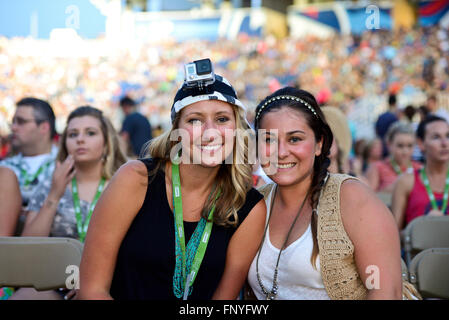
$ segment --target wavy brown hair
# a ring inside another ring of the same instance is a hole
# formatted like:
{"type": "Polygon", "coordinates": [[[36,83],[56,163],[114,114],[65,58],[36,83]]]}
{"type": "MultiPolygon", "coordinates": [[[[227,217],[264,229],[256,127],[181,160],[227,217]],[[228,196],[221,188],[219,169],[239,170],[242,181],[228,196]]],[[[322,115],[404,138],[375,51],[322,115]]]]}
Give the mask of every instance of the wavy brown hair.
{"type": "Polygon", "coordinates": [[[314,268],[316,268],[316,261],[319,251],[317,237],[317,215],[316,211],[321,191],[325,183],[328,172],[328,168],[330,164],[329,154],[333,139],[333,135],[331,130],[325,119],[324,115],[321,110],[313,95],[306,91],[290,87],[286,87],[278,90],[266,98],[257,106],[255,124],[256,130],[259,129],[260,123],[265,114],[271,111],[286,107],[300,111],[303,115],[308,125],[314,133],[315,141],[318,142],[323,139],[321,154],[315,157],[313,167],[312,180],[309,191],[311,204],[313,211],[311,222],[311,226],[313,237],[313,249],[311,257],[311,262],[314,268]],[[274,101],[262,108],[268,100],[278,96],[286,96],[284,95],[300,98],[311,106],[316,115],[304,104],[301,101],[280,99],[274,101]]]}
{"type": "Polygon", "coordinates": [[[109,119],[104,116],[102,111],[90,106],[81,106],[72,111],[69,115],[67,120],[67,124],[65,129],[61,136],[59,150],[57,157],[58,161],[64,161],[68,155],[66,144],[67,132],[68,125],[72,119],[85,116],[90,116],[99,120],[101,129],[106,146],[106,153],[104,156],[103,170],[102,175],[105,179],[109,180],[122,164],[123,164],[128,160],[120,147],[118,135],[109,119]]]}

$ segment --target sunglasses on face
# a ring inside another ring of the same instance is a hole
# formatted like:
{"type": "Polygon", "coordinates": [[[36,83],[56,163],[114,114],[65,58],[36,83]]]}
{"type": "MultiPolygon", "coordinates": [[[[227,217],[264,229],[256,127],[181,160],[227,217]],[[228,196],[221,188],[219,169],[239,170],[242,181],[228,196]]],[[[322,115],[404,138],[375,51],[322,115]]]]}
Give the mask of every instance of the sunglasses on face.
{"type": "Polygon", "coordinates": [[[20,117],[14,117],[12,120],[11,125],[16,124],[20,126],[24,125],[30,122],[36,122],[34,123],[39,124],[43,122],[45,120],[33,119],[27,119],[20,117]]]}

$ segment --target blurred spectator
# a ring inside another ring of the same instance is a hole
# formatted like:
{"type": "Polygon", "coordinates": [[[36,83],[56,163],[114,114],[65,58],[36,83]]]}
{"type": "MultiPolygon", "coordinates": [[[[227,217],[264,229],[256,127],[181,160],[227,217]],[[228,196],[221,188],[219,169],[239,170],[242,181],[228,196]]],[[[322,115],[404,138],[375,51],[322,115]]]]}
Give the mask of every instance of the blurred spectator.
{"type": "Polygon", "coordinates": [[[364,171],[367,167],[365,156],[365,152],[364,152],[366,148],[367,142],[365,139],[360,139],[354,142],[354,155],[350,160],[350,174],[354,176],[363,176],[364,171]]]}
{"type": "MultiPolygon", "coordinates": [[[[419,123],[423,121],[430,113],[429,109],[426,106],[422,105],[417,109],[417,113],[419,118],[419,123]]],[[[414,150],[412,155],[412,159],[419,162],[424,163],[424,157],[421,150],[417,144],[415,144],[414,150]]],[[[418,123],[413,123],[415,134],[418,126],[418,123]]]]}
{"type": "Polygon", "coordinates": [[[386,136],[387,145],[389,150],[389,156],[383,160],[377,161],[371,164],[366,173],[366,176],[370,186],[375,192],[386,192],[391,193],[393,190],[394,183],[399,176],[405,172],[411,173],[421,167],[421,164],[412,160],[412,154],[415,143],[415,133],[413,128],[410,124],[403,122],[397,122],[390,126],[386,136]]]}
{"type": "Polygon", "coordinates": [[[393,195],[392,211],[394,215],[399,229],[401,230],[407,226],[411,221],[417,217],[425,215],[434,215],[439,216],[448,214],[447,201],[449,190],[449,183],[447,178],[449,170],[449,124],[441,117],[431,115],[419,124],[417,131],[417,141],[425,156],[426,162],[424,167],[420,170],[415,170],[410,173],[404,173],[398,180],[394,188],[393,195]]]}
{"type": "MultiPolygon", "coordinates": [[[[367,166],[374,162],[382,159],[382,143],[379,138],[374,138],[368,142],[364,151],[367,166]]],[[[366,166],[365,170],[368,168],[366,166]]]]}
{"type": "Polygon", "coordinates": [[[396,99],[396,94],[390,94],[388,101],[388,110],[379,116],[375,124],[375,128],[377,136],[381,139],[382,143],[382,156],[384,157],[388,155],[388,150],[387,145],[385,140],[385,136],[387,132],[390,125],[399,120],[398,117],[398,111],[396,105],[397,104],[396,99]]]}
{"type": "Polygon", "coordinates": [[[331,161],[329,172],[334,173],[349,173],[350,166],[348,160],[349,155],[352,144],[352,138],[347,119],[344,113],[336,107],[326,106],[321,108],[326,120],[330,127],[334,136],[334,140],[331,147],[329,157],[331,161]]]}
{"type": "Polygon", "coordinates": [[[427,109],[428,109],[430,113],[443,118],[448,122],[449,122],[449,114],[447,110],[443,108],[441,108],[438,104],[437,97],[433,94],[429,96],[427,102],[427,109]]]}
{"type": "Polygon", "coordinates": [[[373,138],[375,139],[370,140],[366,143],[365,148],[363,151],[363,158],[364,162],[363,163],[362,172],[366,172],[366,171],[370,165],[382,159],[382,141],[378,138],[373,138]]]}
{"type": "Polygon", "coordinates": [[[155,129],[154,127],[152,134],[152,137],[155,138],[162,134],[163,133],[163,129],[161,125],[159,123],[158,127],[157,125],[155,129]]]}
{"type": "MultiPolygon", "coordinates": [[[[112,125],[100,110],[87,106],[76,108],[69,116],[66,128],[63,133],[56,166],[52,178],[45,181],[40,189],[35,192],[30,200],[29,209],[22,236],[39,236],[68,237],[78,239],[83,243],[88,228],[88,224],[95,206],[103,190],[115,172],[127,160],[119,147],[118,135],[112,125]]],[[[11,299],[61,299],[59,292],[51,291],[42,291],[38,292],[32,288],[22,288],[15,292],[11,299]]]]}
{"type": "Polygon", "coordinates": [[[417,111],[419,116],[419,122],[423,121],[429,114],[430,113],[429,109],[426,106],[422,105],[424,106],[420,106],[417,111]]]}
{"type": "Polygon", "coordinates": [[[45,181],[50,179],[54,168],[54,162],[57,152],[57,148],[52,143],[52,139],[55,133],[55,117],[51,106],[45,101],[34,98],[24,98],[17,103],[17,107],[12,122],[11,128],[12,132],[11,141],[11,145],[18,153],[17,155],[6,159],[0,162],[0,166],[3,166],[13,170],[17,177],[20,187],[22,202],[25,208],[33,192],[38,189],[40,184],[45,181]]]}
{"type": "Polygon", "coordinates": [[[8,137],[2,136],[0,136],[0,161],[4,159],[9,155],[10,151],[10,143],[8,137]]]}
{"type": "Polygon", "coordinates": [[[403,116],[404,116],[403,119],[404,120],[407,122],[412,123],[415,115],[417,111],[412,105],[407,105],[402,112],[403,116]]]}
{"type": "Polygon", "coordinates": [[[132,99],[126,96],[120,100],[120,105],[125,115],[120,136],[123,138],[127,145],[127,150],[131,149],[132,155],[139,157],[142,150],[142,146],[146,143],[152,139],[152,131],[151,126],[147,118],[137,111],[136,104],[132,99]]]}

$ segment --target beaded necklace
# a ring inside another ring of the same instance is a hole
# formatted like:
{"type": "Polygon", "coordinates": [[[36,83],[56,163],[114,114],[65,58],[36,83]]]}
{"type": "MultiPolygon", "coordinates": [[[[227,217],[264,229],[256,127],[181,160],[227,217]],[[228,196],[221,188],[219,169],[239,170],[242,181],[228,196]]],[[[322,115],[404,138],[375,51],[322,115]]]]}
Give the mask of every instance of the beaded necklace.
{"type": "Polygon", "coordinates": [[[292,230],[301,212],[310,193],[310,188],[307,193],[289,230],[282,246],[279,252],[274,272],[273,280],[272,284],[272,288],[270,292],[268,292],[262,283],[258,269],[259,258],[262,248],[267,232],[268,227],[272,214],[272,210],[274,202],[275,197],[277,192],[277,185],[276,185],[271,203],[269,217],[265,229],[263,238],[259,249],[258,254],[256,261],[256,274],[258,283],[263,293],[266,297],[266,300],[275,300],[278,292],[278,285],[277,280],[279,263],[282,251],[284,250],[292,230]]]}

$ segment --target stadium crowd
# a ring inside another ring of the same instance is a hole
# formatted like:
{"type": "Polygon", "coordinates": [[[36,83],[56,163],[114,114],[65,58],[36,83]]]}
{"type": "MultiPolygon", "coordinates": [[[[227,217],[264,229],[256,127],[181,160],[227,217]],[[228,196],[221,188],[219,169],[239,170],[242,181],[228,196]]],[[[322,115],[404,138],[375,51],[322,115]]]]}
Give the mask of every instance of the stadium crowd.
{"type": "MultiPolygon", "coordinates": [[[[400,231],[414,218],[428,213],[410,213],[407,203],[410,192],[420,192],[412,188],[414,179],[421,179],[427,189],[428,183],[423,159],[428,158],[427,173],[439,191],[449,192],[439,181],[447,176],[441,174],[439,164],[449,162],[427,139],[431,133],[446,141],[449,135],[449,62],[449,31],[438,27],[408,30],[366,32],[362,36],[348,35],[337,35],[331,38],[277,39],[273,37],[257,38],[241,35],[235,40],[221,39],[215,42],[193,41],[178,43],[168,41],[123,48],[106,55],[74,58],[42,55],[32,50],[36,40],[0,38],[0,160],[9,159],[22,149],[10,141],[10,128],[27,122],[31,113],[17,114],[19,100],[30,96],[48,101],[54,113],[57,131],[64,143],[72,137],[68,126],[71,120],[76,132],[85,130],[84,124],[72,120],[78,118],[86,119],[94,116],[77,113],[78,107],[89,105],[103,111],[96,116],[110,119],[113,127],[107,127],[114,140],[116,150],[124,114],[120,106],[123,96],[137,102],[139,112],[150,120],[154,138],[169,128],[173,122],[171,111],[173,100],[184,77],[183,65],[187,62],[207,57],[213,61],[216,73],[224,76],[234,87],[240,100],[248,109],[248,121],[254,125],[256,107],[264,98],[286,86],[302,89],[313,94],[332,130],[334,139],[329,170],[334,173],[346,173],[357,177],[378,193],[393,213],[400,231]],[[390,113],[392,121],[382,122],[380,115],[390,113]],[[399,191],[393,188],[400,176],[399,191]],[[376,126],[381,126],[384,130],[381,136],[376,126]],[[401,203],[394,203],[394,192],[401,203]]],[[[47,194],[42,194],[33,209],[35,216],[39,210],[52,217],[59,210],[47,194]]],[[[59,163],[44,168],[61,173],[64,169],[68,180],[70,168],[76,165],[61,155],[59,163]]],[[[33,233],[40,228],[35,221],[32,229],[26,220],[24,235],[51,235],[50,228],[53,220],[49,218],[44,232],[33,233]]],[[[259,186],[270,180],[260,171],[254,170],[254,184],[259,186]]],[[[433,200],[431,215],[447,215],[447,206],[435,207],[433,200]]],[[[98,153],[98,168],[103,168],[108,150],[98,153]]],[[[55,146],[58,139],[49,128],[41,136],[52,139],[55,146]]],[[[50,119],[34,117],[37,126],[50,119]]],[[[42,153],[49,153],[52,148],[49,144],[42,147],[42,153]]],[[[50,173],[45,183],[48,192],[51,188],[50,173]]],[[[65,183],[58,192],[59,199],[64,195],[65,183]]],[[[427,201],[422,184],[420,199],[427,201]]],[[[438,204],[448,194],[436,196],[438,204]]],[[[444,152],[449,152],[447,140],[442,147],[444,152]]],[[[31,106],[30,102],[22,101],[21,106],[31,106]]],[[[88,186],[87,190],[93,195],[96,190],[88,186]]],[[[422,203],[415,204],[416,208],[423,208],[422,203]]],[[[26,181],[17,181],[21,188],[26,181]]],[[[3,296],[11,296],[10,292],[3,292],[3,296]]],[[[100,178],[96,177],[95,186],[100,178]]]]}
{"type": "MultiPolygon", "coordinates": [[[[402,108],[409,104],[416,107],[425,103],[426,97],[431,92],[437,95],[442,107],[449,107],[448,93],[448,55],[449,45],[447,31],[436,27],[404,32],[379,31],[356,36],[337,35],[328,39],[309,38],[299,39],[252,38],[242,35],[236,40],[221,39],[215,42],[193,41],[178,43],[167,41],[162,43],[123,47],[108,54],[76,58],[52,57],[35,51],[35,39],[0,39],[0,122],[1,134],[5,135],[14,110],[14,102],[29,94],[49,101],[55,110],[58,131],[62,132],[66,117],[76,105],[91,104],[106,112],[118,128],[121,116],[118,106],[118,100],[127,93],[140,104],[141,112],[149,118],[153,126],[161,125],[165,129],[169,125],[170,98],[176,91],[183,76],[183,65],[186,55],[193,60],[209,56],[214,62],[217,71],[231,81],[249,109],[254,109],[258,101],[268,93],[286,85],[297,85],[313,93],[320,102],[340,107],[360,127],[365,127],[387,107],[387,96],[389,92],[398,93],[398,105],[402,108]]],[[[359,134],[372,137],[372,131],[359,134]]]]}

